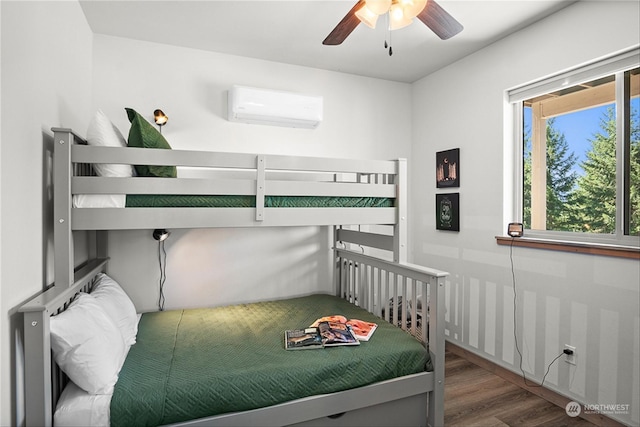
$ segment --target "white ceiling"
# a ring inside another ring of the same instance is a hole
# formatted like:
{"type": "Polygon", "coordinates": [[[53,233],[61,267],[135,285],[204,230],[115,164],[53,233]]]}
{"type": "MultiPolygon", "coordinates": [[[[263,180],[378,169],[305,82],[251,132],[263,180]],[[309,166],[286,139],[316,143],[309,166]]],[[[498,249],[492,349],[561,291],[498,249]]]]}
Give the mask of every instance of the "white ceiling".
{"type": "Polygon", "coordinates": [[[413,82],[571,4],[576,0],[435,0],[465,27],[461,33],[446,41],[441,40],[418,19],[409,27],[391,32],[393,55],[389,56],[383,45],[387,34],[380,23],[374,31],[361,23],[342,45],[334,46],[323,46],[322,41],[358,0],[236,1],[209,0],[189,1],[180,0],[130,1],[82,0],[81,5],[93,33],[148,41],[342,72],[402,82],[413,82]]]}

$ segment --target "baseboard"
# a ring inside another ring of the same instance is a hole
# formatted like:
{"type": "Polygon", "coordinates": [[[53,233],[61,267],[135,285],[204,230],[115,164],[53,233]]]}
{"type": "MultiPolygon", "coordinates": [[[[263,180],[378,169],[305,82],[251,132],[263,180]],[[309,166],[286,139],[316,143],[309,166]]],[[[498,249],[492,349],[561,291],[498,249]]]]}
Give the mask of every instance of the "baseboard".
{"type": "MultiPolygon", "coordinates": [[[[572,400],[544,387],[532,387],[524,383],[522,376],[496,364],[484,358],[457,345],[447,341],[445,346],[446,350],[463,358],[508,381],[564,409],[567,404],[572,400]]],[[[583,412],[580,417],[600,427],[624,427],[624,425],[615,420],[600,414],[585,413],[583,412]]]]}

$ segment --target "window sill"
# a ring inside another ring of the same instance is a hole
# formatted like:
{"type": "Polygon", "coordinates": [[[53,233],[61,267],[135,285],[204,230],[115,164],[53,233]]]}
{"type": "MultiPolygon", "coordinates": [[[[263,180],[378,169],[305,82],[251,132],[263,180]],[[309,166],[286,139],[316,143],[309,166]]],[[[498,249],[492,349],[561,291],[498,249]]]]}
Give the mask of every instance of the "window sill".
{"type": "Polygon", "coordinates": [[[525,237],[515,238],[504,236],[496,236],[496,241],[498,245],[515,246],[568,252],[577,253],[581,253],[593,255],[608,256],[640,260],[640,248],[602,244],[549,240],[525,237]]]}

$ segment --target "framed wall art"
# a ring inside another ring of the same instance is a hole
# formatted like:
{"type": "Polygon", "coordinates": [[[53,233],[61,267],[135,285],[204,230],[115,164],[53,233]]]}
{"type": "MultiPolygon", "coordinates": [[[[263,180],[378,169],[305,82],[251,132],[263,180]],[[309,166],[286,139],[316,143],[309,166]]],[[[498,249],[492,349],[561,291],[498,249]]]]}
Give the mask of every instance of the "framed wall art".
{"type": "Polygon", "coordinates": [[[460,187],[460,172],[459,149],[458,148],[448,150],[439,152],[436,153],[436,180],[437,188],[441,188],[460,187]]]}
{"type": "Polygon", "coordinates": [[[460,216],[459,197],[459,193],[447,193],[445,194],[436,194],[436,229],[440,230],[459,231],[459,220],[460,216]]]}

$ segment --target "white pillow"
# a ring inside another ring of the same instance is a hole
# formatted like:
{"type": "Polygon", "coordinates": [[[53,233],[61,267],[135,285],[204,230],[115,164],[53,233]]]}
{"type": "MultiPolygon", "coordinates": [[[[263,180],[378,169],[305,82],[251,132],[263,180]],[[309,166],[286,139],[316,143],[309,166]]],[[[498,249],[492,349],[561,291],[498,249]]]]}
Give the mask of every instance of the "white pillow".
{"type": "Polygon", "coordinates": [[[136,341],[137,328],[138,318],[135,307],[128,296],[117,282],[104,273],[98,273],[92,289],[90,295],[93,296],[118,327],[127,346],[133,345],[136,341]]]}
{"type": "Polygon", "coordinates": [[[76,208],[124,208],[126,204],[126,194],[78,194],[73,196],[73,206],[76,208]]]}
{"type": "MultiPolygon", "coordinates": [[[[123,147],[127,146],[126,140],[122,134],[102,111],[98,110],[91,121],[87,131],[87,141],[89,145],[96,146],[123,147]]],[[[133,177],[133,165],[113,164],[94,164],[94,168],[98,176],[111,177],[133,177]]]]}
{"type": "MultiPolygon", "coordinates": [[[[127,147],[126,140],[122,134],[102,111],[98,110],[90,122],[87,132],[87,144],[94,146],[127,147]]],[[[126,203],[126,194],[79,194],[73,196],[73,206],[76,208],[103,208],[107,207],[124,208],[126,203]]],[[[111,177],[130,177],[134,176],[134,169],[132,165],[114,164],[94,164],[94,169],[98,176],[111,177]]]]}
{"type": "Polygon", "coordinates": [[[90,394],[80,388],[72,382],[69,382],[64,389],[57,403],[53,418],[55,427],[72,427],[70,426],[83,427],[89,426],[96,427],[110,427],[110,403],[112,396],[111,394],[102,394],[98,395],[90,394]]]}
{"type": "Polygon", "coordinates": [[[51,345],[55,361],[74,383],[86,391],[93,394],[107,394],[112,393],[128,349],[125,345],[120,331],[93,296],[81,292],[66,310],[50,319],[51,345]]]}

